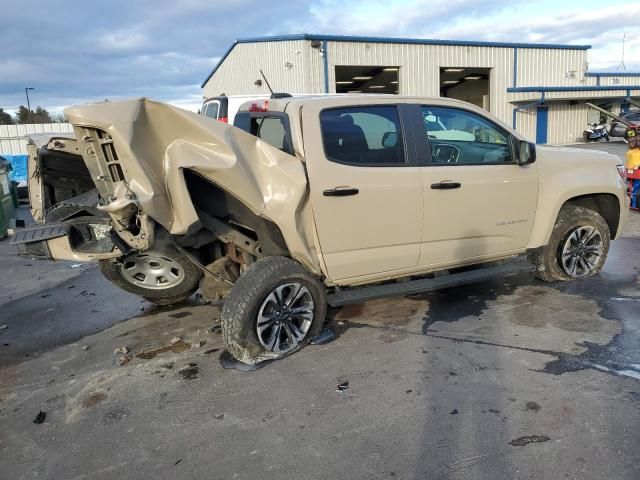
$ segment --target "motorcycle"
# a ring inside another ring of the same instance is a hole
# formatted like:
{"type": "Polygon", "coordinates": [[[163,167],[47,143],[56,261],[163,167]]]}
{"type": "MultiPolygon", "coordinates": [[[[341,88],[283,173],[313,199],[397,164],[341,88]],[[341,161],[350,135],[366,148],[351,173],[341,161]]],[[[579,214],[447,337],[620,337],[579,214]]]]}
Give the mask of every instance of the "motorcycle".
{"type": "Polygon", "coordinates": [[[583,134],[583,138],[585,142],[596,141],[600,141],[604,140],[609,141],[610,139],[609,134],[606,127],[605,122],[601,121],[594,123],[588,124],[588,128],[584,130],[583,134]]]}

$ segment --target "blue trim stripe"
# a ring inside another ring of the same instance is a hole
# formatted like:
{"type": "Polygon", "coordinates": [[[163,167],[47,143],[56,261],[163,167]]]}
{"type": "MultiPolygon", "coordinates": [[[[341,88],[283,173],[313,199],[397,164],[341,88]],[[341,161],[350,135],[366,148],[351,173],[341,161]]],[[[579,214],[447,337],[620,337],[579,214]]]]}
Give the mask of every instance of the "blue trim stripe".
{"type": "Polygon", "coordinates": [[[292,35],[269,36],[238,39],[227,49],[200,87],[203,88],[223,62],[228,56],[236,45],[240,43],[253,43],[302,40],[310,40],[341,42],[368,43],[405,44],[428,45],[462,46],[505,48],[557,49],[570,50],[587,50],[592,47],[588,45],[546,44],[530,43],[493,42],[477,41],[447,40],[424,39],[391,37],[377,37],[355,36],[331,35],[303,34],[294,34],[292,35]]]}
{"type": "Polygon", "coordinates": [[[624,86],[619,85],[615,86],[570,86],[566,87],[560,86],[555,86],[545,87],[541,86],[527,87],[515,87],[507,88],[507,92],[511,93],[550,92],[566,92],[589,91],[618,91],[625,90],[629,92],[632,90],[640,90],[640,85],[624,86]]]}
{"type": "Polygon", "coordinates": [[[636,76],[640,77],[640,72],[630,72],[626,71],[624,72],[585,72],[585,76],[590,77],[632,77],[636,76]]]}

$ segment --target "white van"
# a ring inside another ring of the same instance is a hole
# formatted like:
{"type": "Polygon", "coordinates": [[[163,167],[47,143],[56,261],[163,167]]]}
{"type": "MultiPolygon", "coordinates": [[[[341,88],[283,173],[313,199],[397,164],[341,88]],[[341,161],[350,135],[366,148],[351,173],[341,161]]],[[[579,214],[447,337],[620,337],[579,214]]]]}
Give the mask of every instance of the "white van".
{"type": "Polygon", "coordinates": [[[253,100],[269,99],[271,95],[242,95],[228,96],[222,95],[220,96],[212,97],[205,100],[201,109],[201,114],[218,120],[225,123],[233,124],[235,116],[240,106],[244,103],[253,100]]]}

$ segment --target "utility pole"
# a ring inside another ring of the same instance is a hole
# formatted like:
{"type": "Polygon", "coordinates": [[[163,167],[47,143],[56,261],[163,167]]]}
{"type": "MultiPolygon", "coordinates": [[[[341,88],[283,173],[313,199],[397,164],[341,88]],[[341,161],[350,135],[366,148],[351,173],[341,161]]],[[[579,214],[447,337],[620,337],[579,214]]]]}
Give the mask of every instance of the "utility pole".
{"type": "Polygon", "coordinates": [[[27,101],[28,113],[28,121],[32,120],[31,119],[31,112],[29,96],[28,91],[30,90],[34,90],[34,87],[25,87],[25,92],[27,101]]]}

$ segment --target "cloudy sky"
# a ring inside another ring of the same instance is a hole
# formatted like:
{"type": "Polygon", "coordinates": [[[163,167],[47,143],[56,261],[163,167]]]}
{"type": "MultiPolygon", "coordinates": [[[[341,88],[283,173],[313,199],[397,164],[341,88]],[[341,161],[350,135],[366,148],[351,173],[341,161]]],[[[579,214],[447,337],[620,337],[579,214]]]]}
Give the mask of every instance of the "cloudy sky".
{"type": "Polygon", "coordinates": [[[640,71],[640,4],[637,0],[609,2],[581,0],[543,0],[529,3],[480,0],[327,0],[285,2],[262,0],[110,0],[104,3],[73,0],[2,0],[0,8],[0,107],[11,110],[25,103],[24,86],[35,87],[30,94],[32,103],[56,111],[69,104],[142,95],[195,109],[201,100],[200,84],[220,57],[236,38],[276,34],[303,33],[393,36],[445,39],[590,44],[590,70],[615,70],[620,62],[623,32],[627,34],[626,70],[640,71]]]}

